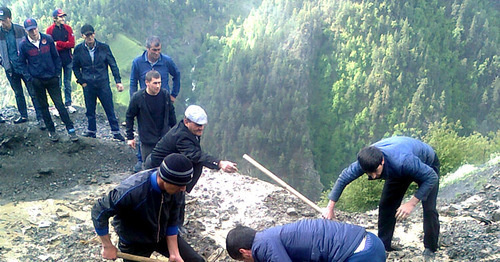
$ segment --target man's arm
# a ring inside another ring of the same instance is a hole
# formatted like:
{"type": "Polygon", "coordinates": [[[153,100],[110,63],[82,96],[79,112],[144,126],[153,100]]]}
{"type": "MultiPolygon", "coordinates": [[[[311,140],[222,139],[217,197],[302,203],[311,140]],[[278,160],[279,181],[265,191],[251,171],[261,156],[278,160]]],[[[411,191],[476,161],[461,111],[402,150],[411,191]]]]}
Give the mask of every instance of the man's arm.
{"type": "Polygon", "coordinates": [[[110,238],[110,236],[108,233],[107,235],[101,236],[99,236],[100,240],[102,244],[101,250],[101,254],[104,259],[109,259],[114,260],[117,258],[117,254],[118,250],[113,244],[110,238]]]}
{"type": "Polygon", "coordinates": [[[139,67],[137,64],[137,58],[133,60],[131,68],[130,83],[130,90],[129,88],[130,97],[132,97],[134,93],[138,90],[138,84],[140,76],[139,67]]]}
{"type": "Polygon", "coordinates": [[[172,77],[173,84],[171,92],[171,97],[172,95],[175,99],[177,97],[180,91],[180,81],[181,75],[179,70],[173,60],[169,59],[169,73],[172,77]]]}
{"type": "Polygon", "coordinates": [[[48,41],[53,43],[49,44],[50,48],[50,52],[55,66],[56,72],[57,75],[60,76],[62,71],[62,63],[55,45],[55,43],[50,35],[47,35],[48,41]]]}
{"type": "Polygon", "coordinates": [[[82,75],[81,68],[82,70],[80,54],[78,46],[75,49],[73,60],[73,72],[76,78],[76,82],[81,85],[83,86],[84,82],[82,80],[82,75]]]}
{"type": "Polygon", "coordinates": [[[118,66],[110,48],[108,45],[105,45],[106,49],[106,60],[112,72],[113,77],[114,77],[116,85],[117,84],[121,84],[121,78],[118,66]]]}
{"type": "Polygon", "coordinates": [[[178,244],[177,235],[171,235],[166,237],[167,245],[169,253],[169,261],[174,262],[182,262],[184,261],[180,255],[178,244]]]}
{"type": "Polygon", "coordinates": [[[68,34],[68,40],[66,41],[55,41],[57,50],[61,51],[61,50],[74,48],[75,46],[75,40],[72,28],[71,27],[67,25],[63,25],[66,30],[68,34]]]}
{"type": "Polygon", "coordinates": [[[356,161],[342,171],[334,185],[331,192],[329,193],[328,197],[330,200],[322,216],[327,219],[334,219],[335,217],[334,208],[336,203],[340,197],[345,187],[350,183],[356,179],[364,174],[364,172],[358,162],[356,161]]]}
{"type": "Polygon", "coordinates": [[[134,130],[134,120],[137,115],[138,115],[138,111],[137,100],[135,96],[133,96],[130,101],[129,106],[126,113],[126,136],[128,141],[127,142],[128,145],[135,149],[134,130]]]}

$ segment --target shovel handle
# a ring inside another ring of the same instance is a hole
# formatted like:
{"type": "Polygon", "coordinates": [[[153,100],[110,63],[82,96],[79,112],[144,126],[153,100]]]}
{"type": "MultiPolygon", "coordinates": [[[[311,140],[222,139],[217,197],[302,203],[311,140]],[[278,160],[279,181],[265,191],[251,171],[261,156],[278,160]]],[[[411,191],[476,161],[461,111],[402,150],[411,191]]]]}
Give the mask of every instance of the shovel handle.
{"type": "Polygon", "coordinates": [[[134,261],[143,262],[165,262],[162,260],[154,259],[147,257],[139,256],[121,252],[118,251],[117,253],[117,257],[119,258],[126,259],[134,261]]]}

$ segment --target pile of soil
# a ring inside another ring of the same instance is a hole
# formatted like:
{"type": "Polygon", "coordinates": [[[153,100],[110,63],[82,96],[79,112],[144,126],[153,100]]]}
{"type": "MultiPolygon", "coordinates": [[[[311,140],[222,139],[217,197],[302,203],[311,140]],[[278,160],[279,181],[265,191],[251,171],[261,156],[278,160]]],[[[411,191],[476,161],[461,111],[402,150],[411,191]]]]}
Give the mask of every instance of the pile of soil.
{"type": "MultiPolygon", "coordinates": [[[[135,153],[124,143],[112,139],[105,118],[99,115],[98,139],[80,137],[76,144],[68,140],[62,123],[58,122],[58,131],[63,139],[56,144],[49,140],[45,131],[40,131],[33,122],[16,125],[10,123],[0,124],[0,261],[101,261],[100,244],[96,238],[90,217],[90,210],[95,201],[106,194],[121,181],[131,175],[130,169],[135,163],[135,153]]],[[[259,230],[307,218],[320,218],[320,214],[280,187],[242,174],[217,172],[205,169],[196,187],[187,197],[186,220],[184,238],[209,261],[233,261],[224,250],[225,237],[228,231],[239,223],[259,230]]],[[[459,184],[451,186],[452,194],[444,187],[440,191],[445,197],[438,199],[441,227],[440,248],[434,261],[500,261],[500,206],[498,201],[500,193],[500,182],[499,165],[496,163],[481,170],[482,184],[461,193],[459,184]]],[[[421,205],[419,205],[409,219],[397,225],[393,243],[404,250],[388,253],[388,261],[422,261],[423,239],[421,205]]],[[[364,213],[351,213],[337,212],[339,220],[364,226],[369,231],[376,233],[377,210],[364,213]]],[[[79,112],[71,115],[80,133],[85,129],[86,122],[83,109],[79,108],[79,112]]],[[[112,233],[112,241],[117,244],[117,235],[112,233]]],[[[154,253],[153,258],[165,259],[154,253]]],[[[3,114],[9,116],[8,111],[3,114]]]]}

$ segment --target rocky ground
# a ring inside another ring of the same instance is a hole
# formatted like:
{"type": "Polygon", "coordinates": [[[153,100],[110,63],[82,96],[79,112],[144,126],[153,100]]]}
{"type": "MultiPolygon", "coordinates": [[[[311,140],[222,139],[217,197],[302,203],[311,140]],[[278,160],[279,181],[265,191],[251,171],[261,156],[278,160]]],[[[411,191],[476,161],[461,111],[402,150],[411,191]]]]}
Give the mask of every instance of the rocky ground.
{"type": "MultiPolygon", "coordinates": [[[[45,131],[38,130],[33,122],[17,125],[10,123],[0,124],[0,261],[100,261],[100,245],[95,237],[90,217],[90,209],[96,199],[102,196],[123,179],[131,174],[129,170],[135,162],[134,152],[125,143],[112,140],[105,120],[100,115],[98,139],[82,138],[76,143],[72,143],[64,135],[63,125],[59,122],[58,129],[63,138],[59,143],[49,142],[45,131]]],[[[282,188],[242,174],[230,174],[205,170],[196,188],[188,196],[186,226],[187,230],[186,239],[209,261],[232,261],[223,250],[226,232],[238,223],[261,229],[306,218],[320,217],[318,213],[282,188]]],[[[479,168],[461,180],[448,182],[443,180],[438,203],[441,223],[441,246],[434,261],[500,261],[500,170],[498,160],[479,168]]],[[[393,244],[401,246],[404,250],[389,253],[388,261],[422,261],[422,217],[420,207],[409,219],[397,225],[393,244]]],[[[376,232],[377,211],[364,213],[339,213],[339,220],[365,226],[370,232],[376,232]]],[[[79,134],[85,129],[85,118],[81,108],[78,113],[70,115],[76,124],[79,134]]],[[[14,116],[14,110],[7,109],[3,116],[14,116]]],[[[159,256],[153,256],[161,260],[166,259],[159,256]]],[[[112,237],[116,244],[116,235],[112,237]]]]}

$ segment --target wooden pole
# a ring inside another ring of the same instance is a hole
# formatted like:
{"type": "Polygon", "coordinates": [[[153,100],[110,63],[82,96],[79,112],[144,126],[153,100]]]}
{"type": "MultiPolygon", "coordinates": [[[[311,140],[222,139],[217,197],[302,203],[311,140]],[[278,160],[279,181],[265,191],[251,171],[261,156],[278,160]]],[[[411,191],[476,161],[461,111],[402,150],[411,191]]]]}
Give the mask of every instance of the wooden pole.
{"type": "Polygon", "coordinates": [[[291,193],[293,194],[313,208],[321,214],[323,212],[321,208],[301,194],[278,177],[271,172],[256,161],[246,154],[245,155],[244,153],[243,158],[248,161],[263,172],[268,176],[278,183],[291,193]]]}
{"type": "Polygon", "coordinates": [[[139,256],[126,253],[123,253],[118,251],[117,253],[117,257],[134,261],[143,262],[165,262],[164,260],[160,260],[147,257],[139,256]]]}

